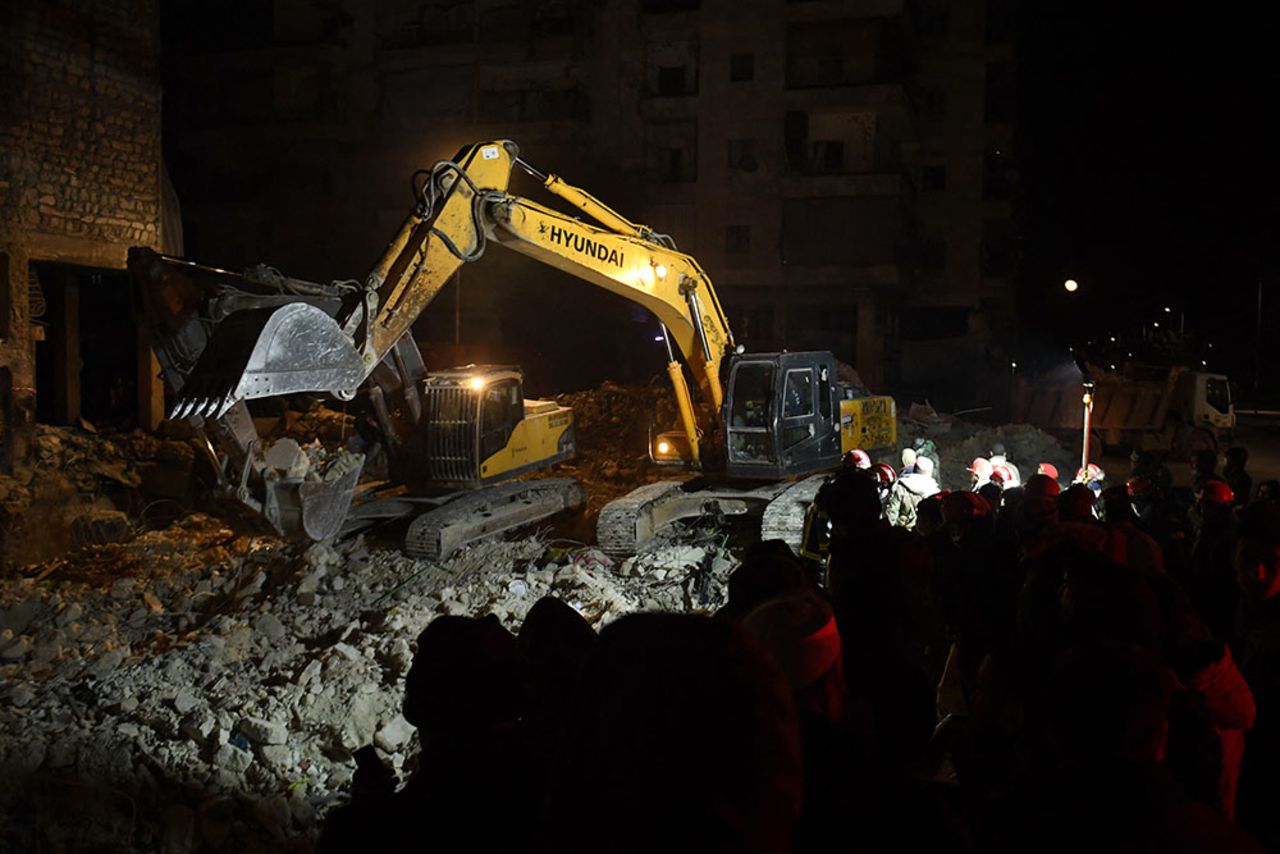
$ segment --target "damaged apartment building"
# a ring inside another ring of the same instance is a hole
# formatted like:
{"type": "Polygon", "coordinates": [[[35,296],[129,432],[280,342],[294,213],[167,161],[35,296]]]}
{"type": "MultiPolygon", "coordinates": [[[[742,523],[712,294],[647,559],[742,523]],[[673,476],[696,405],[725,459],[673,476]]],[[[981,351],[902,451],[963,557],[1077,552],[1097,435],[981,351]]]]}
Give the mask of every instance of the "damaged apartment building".
{"type": "Polygon", "coordinates": [[[137,333],[124,263],[131,245],[180,251],[181,234],[172,197],[166,199],[161,153],[161,86],[158,74],[158,16],[153,0],[103,0],[92,4],[14,0],[0,11],[0,336],[0,475],[30,472],[35,422],[155,427],[163,413],[163,392],[152,355],[137,333]]]}
{"type": "MultiPolygon", "coordinates": [[[[379,3],[281,1],[212,7],[182,1],[163,8],[175,63],[165,81],[181,93],[166,118],[191,257],[234,267],[264,261],[306,278],[361,277],[407,211],[410,174],[478,139],[514,139],[530,162],[587,189],[632,218],[669,234],[713,276],[738,338],[750,348],[831,349],[874,387],[909,392],[971,379],[998,352],[1016,259],[1011,203],[1016,182],[1011,132],[1014,86],[1010,0],[781,0],[752,4],[750,16],[733,0],[545,0],[387,0],[379,3]]],[[[603,376],[557,377],[561,388],[613,377],[614,363],[653,342],[651,328],[628,339],[617,323],[600,323],[599,295],[517,258],[486,259],[463,273],[458,296],[443,295],[422,322],[421,340],[501,344],[473,358],[517,359],[546,377],[567,363],[605,365],[603,376]],[[561,317],[574,335],[533,333],[526,317],[561,317]],[[592,336],[599,359],[583,361],[579,348],[592,336]]],[[[536,184],[520,175],[513,190],[545,199],[536,184]]]]}

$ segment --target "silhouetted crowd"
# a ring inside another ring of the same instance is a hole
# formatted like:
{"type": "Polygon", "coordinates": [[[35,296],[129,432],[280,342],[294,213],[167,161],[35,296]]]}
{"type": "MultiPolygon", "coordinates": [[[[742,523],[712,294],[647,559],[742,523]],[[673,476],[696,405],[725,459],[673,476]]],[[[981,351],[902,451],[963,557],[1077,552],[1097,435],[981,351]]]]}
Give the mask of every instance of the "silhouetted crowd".
{"type": "Polygon", "coordinates": [[[416,769],[402,785],[370,749],[359,752],[350,803],[330,813],[320,848],[327,851],[1059,852],[1222,852],[1280,850],[1280,815],[1270,778],[1280,756],[1280,488],[1262,483],[1253,502],[1242,457],[1233,451],[1221,476],[1212,454],[1196,455],[1193,488],[1178,491],[1157,459],[1139,455],[1127,483],[1096,492],[1083,483],[1064,489],[1043,473],[987,499],[975,491],[938,494],[918,502],[910,530],[884,521],[884,493],[862,469],[842,470],[818,494],[830,536],[824,565],[802,561],[780,540],[756,544],[729,578],[728,602],[715,616],[639,613],[596,631],[570,606],[551,597],[539,600],[515,637],[494,618],[437,617],[423,630],[405,688],[404,715],[420,734],[416,769]]]}

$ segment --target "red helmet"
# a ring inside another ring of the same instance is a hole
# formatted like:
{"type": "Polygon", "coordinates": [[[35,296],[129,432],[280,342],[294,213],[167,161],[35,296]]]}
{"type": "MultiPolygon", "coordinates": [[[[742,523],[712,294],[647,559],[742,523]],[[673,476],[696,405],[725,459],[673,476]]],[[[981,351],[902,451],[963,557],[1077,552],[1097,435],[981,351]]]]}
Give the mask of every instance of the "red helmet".
{"type": "Polygon", "coordinates": [[[843,465],[847,468],[866,470],[872,468],[872,462],[870,456],[863,449],[853,449],[846,453],[842,460],[843,465]]]}
{"type": "Polygon", "coordinates": [[[879,487],[882,491],[886,491],[892,487],[897,479],[897,475],[893,468],[886,463],[878,463],[871,467],[870,472],[879,487]]]}
{"type": "Polygon", "coordinates": [[[1039,463],[1036,473],[1045,475],[1057,481],[1059,475],[1058,469],[1053,464],[1046,462],[1039,463]]]}
{"type": "Polygon", "coordinates": [[[1209,480],[1204,484],[1201,497],[1202,502],[1230,506],[1234,503],[1234,492],[1228,484],[1219,480],[1209,480]]]}
{"type": "Polygon", "coordinates": [[[967,470],[981,478],[990,478],[993,472],[993,467],[989,460],[985,458],[979,457],[974,459],[971,465],[967,470]]]}
{"type": "Polygon", "coordinates": [[[1086,467],[1077,471],[1075,480],[1078,482],[1092,482],[1102,479],[1103,473],[1099,466],[1090,462],[1086,467]]]}
{"type": "Polygon", "coordinates": [[[1153,491],[1153,484],[1150,478],[1140,475],[1129,478],[1126,484],[1129,496],[1135,498],[1150,495],[1153,491]]]}

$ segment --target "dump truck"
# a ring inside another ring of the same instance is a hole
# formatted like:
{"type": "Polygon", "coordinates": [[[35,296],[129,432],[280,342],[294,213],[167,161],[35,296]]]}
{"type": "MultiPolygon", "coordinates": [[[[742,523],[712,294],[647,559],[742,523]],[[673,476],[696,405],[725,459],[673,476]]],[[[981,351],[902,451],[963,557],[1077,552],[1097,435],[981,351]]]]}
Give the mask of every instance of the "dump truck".
{"type": "Polygon", "coordinates": [[[1015,389],[1013,422],[1026,423],[1068,439],[1080,436],[1083,429],[1085,382],[1092,382],[1093,410],[1090,417],[1091,447],[1117,446],[1185,457],[1198,450],[1215,450],[1231,440],[1236,424],[1230,383],[1226,375],[1175,367],[1129,363],[1112,372],[1089,365],[1082,371],[1073,364],[1044,375],[1020,379],[1015,389]]]}

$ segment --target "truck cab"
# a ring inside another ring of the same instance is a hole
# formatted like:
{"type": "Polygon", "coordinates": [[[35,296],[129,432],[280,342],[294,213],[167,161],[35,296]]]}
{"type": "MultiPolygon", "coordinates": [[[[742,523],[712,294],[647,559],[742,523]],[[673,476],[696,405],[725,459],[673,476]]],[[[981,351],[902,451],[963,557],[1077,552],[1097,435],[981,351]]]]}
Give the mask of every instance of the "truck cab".
{"type": "Polygon", "coordinates": [[[1225,375],[1211,373],[1186,371],[1179,375],[1175,395],[1183,424],[1192,429],[1205,431],[1213,435],[1215,442],[1220,445],[1230,440],[1236,426],[1236,418],[1229,380],[1225,375]]]}

